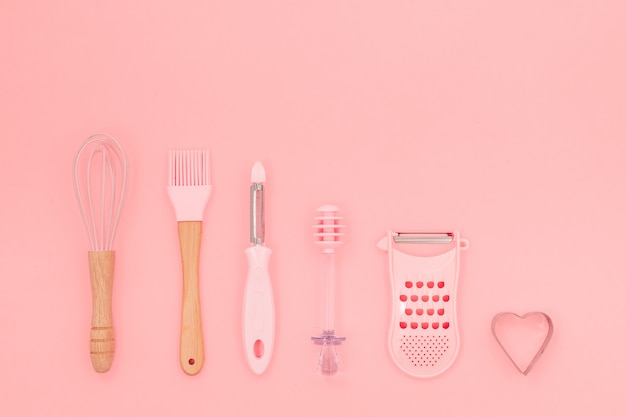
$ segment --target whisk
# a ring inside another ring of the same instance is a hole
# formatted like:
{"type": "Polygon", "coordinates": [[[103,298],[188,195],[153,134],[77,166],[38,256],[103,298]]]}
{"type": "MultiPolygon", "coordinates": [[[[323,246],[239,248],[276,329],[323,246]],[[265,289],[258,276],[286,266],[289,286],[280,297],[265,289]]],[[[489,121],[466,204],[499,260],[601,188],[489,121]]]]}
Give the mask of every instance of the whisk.
{"type": "Polygon", "coordinates": [[[112,287],[114,271],[115,255],[113,244],[122,206],[124,202],[126,190],[127,164],[125,154],[117,141],[108,135],[97,134],[88,138],[79,149],[74,160],[74,182],[75,192],[87,232],[90,248],[88,255],[92,297],[92,313],[90,343],[91,364],[96,372],[107,372],[112,365],[115,343],[112,319],[112,287]]]}
{"type": "Polygon", "coordinates": [[[316,223],[313,227],[315,231],[314,235],[316,239],[315,243],[323,248],[323,272],[325,300],[325,314],[322,334],[311,338],[314,344],[321,345],[321,349],[318,364],[318,370],[322,375],[331,376],[337,373],[339,369],[339,362],[336,347],[345,341],[345,337],[336,336],[334,328],[335,280],[335,249],[343,243],[340,239],[343,235],[342,230],[345,226],[339,223],[342,217],[338,216],[338,207],[331,205],[325,205],[316,210],[320,213],[315,219],[316,223]]]}

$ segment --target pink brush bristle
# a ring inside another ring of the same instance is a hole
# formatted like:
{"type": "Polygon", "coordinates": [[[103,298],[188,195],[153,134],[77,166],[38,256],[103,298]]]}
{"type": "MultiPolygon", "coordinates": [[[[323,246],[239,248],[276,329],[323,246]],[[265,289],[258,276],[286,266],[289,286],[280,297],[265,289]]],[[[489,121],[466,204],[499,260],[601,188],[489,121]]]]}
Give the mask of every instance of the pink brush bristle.
{"type": "Polygon", "coordinates": [[[205,186],[210,185],[210,151],[206,150],[172,150],[169,154],[169,169],[168,186],[205,186]]]}

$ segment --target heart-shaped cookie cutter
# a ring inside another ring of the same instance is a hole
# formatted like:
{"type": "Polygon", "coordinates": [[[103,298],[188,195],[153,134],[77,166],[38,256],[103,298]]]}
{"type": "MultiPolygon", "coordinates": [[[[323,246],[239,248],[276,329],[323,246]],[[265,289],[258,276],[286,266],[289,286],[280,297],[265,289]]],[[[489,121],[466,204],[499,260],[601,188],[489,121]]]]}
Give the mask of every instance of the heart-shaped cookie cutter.
{"type": "Polygon", "coordinates": [[[545,350],[553,334],[553,323],[550,317],[546,313],[534,311],[520,315],[510,312],[503,312],[496,314],[492,320],[491,327],[492,334],[504,352],[518,370],[524,375],[528,374],[545,350]],[[497,330],[498,322],[502,319],[508,316],[523,320],[532,316],[541,316],[547,325],[547,330],[542,342],[535,354],[526,367],[523,370],[515,359],[514,359],[501,340],[497,330]]]}

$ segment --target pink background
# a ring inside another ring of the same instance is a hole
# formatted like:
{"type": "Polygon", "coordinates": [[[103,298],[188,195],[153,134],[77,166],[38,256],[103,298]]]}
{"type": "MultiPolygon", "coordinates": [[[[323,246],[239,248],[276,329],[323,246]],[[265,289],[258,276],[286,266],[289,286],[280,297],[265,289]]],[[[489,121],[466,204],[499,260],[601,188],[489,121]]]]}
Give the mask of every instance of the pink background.
{"type": "Polygon", "coordinates": [[[626,416],[625,252],[626,7],[622,1],[563,0],[379,1],[374,0],[268,1],[9,1],[0,4],[0,172],[2,239],[0,259],[0,414],[8,416],[271,415],[331,415],[626,416]],[[389,228],[458,229],[472,244],[464,254],[459,291],[461,349],[456,362],[445,374],[430,380],[412,379],[393,365],[386,347],[391,302],[384,254],[374,246],[389,228]],[[106,374],[93,373],[88,352],[90,295],[86,253],[88,245],[72,190],[72,159],[82,140],[96,132],[107,132],[121,141],[129,160],[129,194],[118,231],[114,311],[118,347],[112,370],[106,374]],[[198,377],[185,376],[177,363],[181,283],[175,218],[165,191],[168,149],[211,147],[214,192],[206,214],[201,267],[206,363],[198,377]],[[278,314],[275,356],[267,373],[258,378],[245,365],[239,330],[248,241],[248,193],[250,166],[259,158],[267,169],[267,244],[274,250],[271,267],[278,314]],[[318,350],[308,340],[317,330],[319,300],[315,295],[319,256],[310,236],[314,210],[324,202],[340,205],[349,231],[339,257],[337,331],[349,338],[342,350],[343,373],[330,379],[314,374],[318,350]],[[491,318],[500,311],[526,312],[544,310],[555,321],[555,334],[543,357],[526,378],[517,372],[489,333],[491,318]]]}

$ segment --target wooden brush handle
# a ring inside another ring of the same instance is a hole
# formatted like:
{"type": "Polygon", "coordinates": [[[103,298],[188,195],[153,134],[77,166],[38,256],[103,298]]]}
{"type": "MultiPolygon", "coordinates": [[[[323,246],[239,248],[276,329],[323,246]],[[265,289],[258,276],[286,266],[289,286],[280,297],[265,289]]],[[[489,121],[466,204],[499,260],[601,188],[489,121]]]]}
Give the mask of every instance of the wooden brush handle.
{"type": "Polygon", "coordinates": [[[114,333],[112,325],[112,289],[115,259],[115,251],[88,251],[92,296],[92,314],[90,344],[91,359],[94,370],[101,373],[109,370],[112,364],[115,346],[114,333]]]}
{"type": "Polygon", "coordinates": [[[204,348],[201,319],[199,289],[199,264],[202,221],[180,221],[178,226],[183,272],[183,289],[182,312],[180,347],[180,361],[183,371],[190,375],[196,375],[201,369],[204,362],[204,348]]]}

